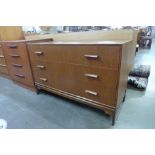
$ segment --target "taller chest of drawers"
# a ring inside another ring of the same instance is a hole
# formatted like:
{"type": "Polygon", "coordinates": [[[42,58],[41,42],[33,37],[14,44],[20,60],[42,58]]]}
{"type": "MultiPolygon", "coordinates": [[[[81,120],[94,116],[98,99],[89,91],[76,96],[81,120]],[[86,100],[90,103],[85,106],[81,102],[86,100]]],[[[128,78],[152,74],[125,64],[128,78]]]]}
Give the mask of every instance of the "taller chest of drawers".
{"type": "MultiPolygon", "coordinates": [[[[107,113],[115,117],[115,113],[119,105],[123,99],[126,87],[128,74],[128,62],[129,62],[128,58],[131,47],[131,41],[121,41],[119,42],[81,43],[68,43],[70,42],[60,43],[56,42],[50,43],[34,43],[28,44],[28,48],[35,82],[37,89],[44,89],[63,96],[89,105],[103,110],[107,113]]],[[[113,121],[114,124],[114,118],[113,121]]]]}
{"type": "Polygon", "coordinates": [[[9,73],[10,76],[13,81],[16,82],[21,85],[27,87],[31,89],[33,89],[34,85],[33,80],[31,69],[29,61],[29,58],[26,45],[24,41],[3,41],[2,46],[3,46],[4,54],[8,69],[9,73]]]}

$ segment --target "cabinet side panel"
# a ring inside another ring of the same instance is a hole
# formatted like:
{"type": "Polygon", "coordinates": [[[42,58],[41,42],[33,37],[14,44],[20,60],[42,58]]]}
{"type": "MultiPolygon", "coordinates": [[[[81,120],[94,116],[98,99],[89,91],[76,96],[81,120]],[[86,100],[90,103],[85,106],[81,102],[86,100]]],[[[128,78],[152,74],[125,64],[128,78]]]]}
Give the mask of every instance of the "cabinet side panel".
{"type": "Polygon", "coordinates": [[[132,50],[132,42],[129,42],[129,43],[122,45],[122,48],[120,52],[120,56],[121,60],[119,61],[121,61],[120,66],[120,72],[119,74],[118,89],[117,102],[117,106],[121,103],[125,94],[125,91],[127,87],[127,83],[129,71],[130,66],[131,62],[131,58],[130,54],[132,50]]]}

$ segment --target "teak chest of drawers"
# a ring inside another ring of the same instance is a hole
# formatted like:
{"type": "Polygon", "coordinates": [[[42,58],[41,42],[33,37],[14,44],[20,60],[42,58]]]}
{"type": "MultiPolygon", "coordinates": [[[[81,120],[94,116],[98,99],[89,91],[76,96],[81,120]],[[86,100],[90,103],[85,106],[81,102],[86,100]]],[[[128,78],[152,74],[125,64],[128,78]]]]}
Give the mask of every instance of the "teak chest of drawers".
{"type": "Polygon", "coordinates": [[[131,41],[103,41],[99,42],[61,42],[29,43],[27,44],[29,52],[31,65],[32,65],[32,70],[36,87],[38,90],[43,89],[57,94],[66,97],[89,105],[100,109],[111,115],[113,119],[113,123],[114,125],[116,111],[123,99],[125,95],[130,60],[128,60],[131,47],[131,41]]]}
{"type": "Polygon", "coordinates": [[[10,77],[11,77],[11,79],[19,84],[28,88],[33,89],[34,85],[33,80],[31,69],[29,61],[29,58],[25,41],[3,41],[2,43],[4,54],[6,61],[10,77]]]}

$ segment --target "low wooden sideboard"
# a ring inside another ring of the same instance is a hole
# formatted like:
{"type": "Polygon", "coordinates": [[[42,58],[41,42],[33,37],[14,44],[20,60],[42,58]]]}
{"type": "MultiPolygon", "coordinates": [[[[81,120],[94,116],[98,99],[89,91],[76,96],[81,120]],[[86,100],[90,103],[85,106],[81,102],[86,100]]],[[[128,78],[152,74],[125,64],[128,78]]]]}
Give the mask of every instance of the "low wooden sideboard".
{"type": "Polygon", "coordinates": [[[28,43],[27,44],[28,49],[30,57],[30,61],[34,78],[35,84],[38,91],[42,89],[86,104],[102,110],[106,113],[112,116],[112,124],[114,125],[115,121],[115,117],[117,109],[124,98],[127,85],[127,81],[130,64],[131,60],[129,60],[130,56],[130,52],[132,48],[132,41],[128,40],[106,41],[77,42],[73,41],[59,42],[54,41],[52,42],[28,43]]]}

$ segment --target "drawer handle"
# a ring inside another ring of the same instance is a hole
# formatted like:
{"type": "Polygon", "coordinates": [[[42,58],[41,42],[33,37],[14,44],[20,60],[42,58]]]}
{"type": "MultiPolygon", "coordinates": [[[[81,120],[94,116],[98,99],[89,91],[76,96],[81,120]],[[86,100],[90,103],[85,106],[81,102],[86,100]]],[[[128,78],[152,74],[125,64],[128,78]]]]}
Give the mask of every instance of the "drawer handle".
{"type": "Polygon", "coordinates": [[[41,51],[35,51],[37,52],[33,52],[38,55],[43,55],[43,52],[41,51]]]}
{"type": "Polygon", "coordinates": [[[21,78],[25,78],[25,76],[21,74],[16,74],[14,75],[21,78]]]}
{"type": "Polygon", "coordinates": [[[15,45],[8,45],[9,48],[17,48],[19,46],[15,45]]]}
{"type": "Polygon", "coordinates": [[[18,64],[12,64],[12,66],[17,67],[24,67],[22,65],[18,64]]]}
{"type": "Polygon", "coordinates": [[[93,91],[87,90],[85,90],[85,93],[90,94],[96,96],[98,95],[98,93],[93,91]]]}
{"type": "Polygon", "coordinates": [[[89,58],[96,59],[100,56],[96,55],[84,55],[84,57],[89,58]]]}
{"type": "Polygon", "coordinates": [[[4,58],[4,56],[2,55],[0,55],[0,58],[4,58]]]}
{"type": "Polygon", "coordinates": [[[45,78],[40,78],[41,81],[47,82],[47,79],[45,78]]]}
{"type": "Polygon", "coordinates": [[[86,74],[88,73],[84,74],[84,76],[92,78],[96,78],[97,80],[98,76],[99,75],[93,74],[86,74]]]}
{"type": "Polygon", "coordinates": [[[41,65],[37,65],[37,68],[44,69],[45,69],[45,66],[41,65]]]}
{"type": "Polygon", "coordinates": [[[2,64],[0,64],[1,67],[6,67],[6,65],[2,64]]]}
{"type": "Polygon", "coordinates": [[[12,57],[20,57],[20,55],[9,55],[12,57]]]}

